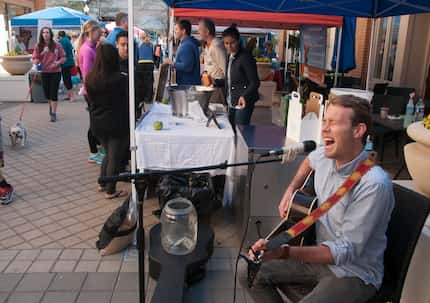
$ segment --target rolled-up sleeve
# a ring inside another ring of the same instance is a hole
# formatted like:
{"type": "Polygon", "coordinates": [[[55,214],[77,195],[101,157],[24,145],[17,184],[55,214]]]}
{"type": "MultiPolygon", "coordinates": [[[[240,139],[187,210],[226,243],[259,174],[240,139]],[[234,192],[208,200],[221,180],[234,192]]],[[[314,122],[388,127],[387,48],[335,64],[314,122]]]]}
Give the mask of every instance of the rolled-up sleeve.
{"type": "Polygon", "coordinates": [[[345,210],[341,231],[336,240],[332,241],[325,241],[321,243],[329,248],[333,257],[335,265],[339,266],[353,261],[362,254],[365,248],[368,244],[369,238],[380,239],[380,245],[385,245],[385,236],[386,228],[394,203],[394,198],[391,184],[381,183],[373,183],[363,187],[353,193],[352,202],[345,210]]]}

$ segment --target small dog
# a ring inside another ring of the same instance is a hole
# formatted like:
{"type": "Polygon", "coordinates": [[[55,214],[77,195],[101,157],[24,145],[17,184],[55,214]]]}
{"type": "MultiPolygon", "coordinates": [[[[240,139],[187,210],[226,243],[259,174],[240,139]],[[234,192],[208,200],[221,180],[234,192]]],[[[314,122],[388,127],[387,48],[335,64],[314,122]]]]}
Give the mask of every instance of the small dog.
{"type": "Polygon", "coordinates": [[[19,144],[22,146],[25,146],[27,139],[27,132],[22,122],[19,121],[13,126],[9,128],[9,135],[11,142],[11,144],[13,147],[19,144]]]}

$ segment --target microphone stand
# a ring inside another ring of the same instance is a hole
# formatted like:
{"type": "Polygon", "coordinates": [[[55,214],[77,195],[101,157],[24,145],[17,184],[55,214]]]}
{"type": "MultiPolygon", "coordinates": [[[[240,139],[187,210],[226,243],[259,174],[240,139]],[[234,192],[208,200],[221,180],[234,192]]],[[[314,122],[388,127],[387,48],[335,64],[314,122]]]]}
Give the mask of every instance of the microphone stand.
{"type": "Polygon", "coordinates": [[[222,163],[214,165],[179,169],[165,170],[156,170],[146,169],[141,173],[126,173],[115,176],[111,176],[99,177],[99,182],[105,183],[123,181],[129,181],[134,180],[138,198],[137,205],[137,219],[138,223],[137,232],[138,265],[139,275],[139,303],[145,303],[145,267],[144,263],[145,237],[143,222],[143,204],[145,199],[147,188],[147,183],[145,179],[150,176],[162,176],[171,174],[186,173],[220,169],[226,169],[230,167],[247,166],[277,162],[281,162],[282,158],[275,158],[277,159],[257,160],[230,164],[226,161],[222,163]]]}

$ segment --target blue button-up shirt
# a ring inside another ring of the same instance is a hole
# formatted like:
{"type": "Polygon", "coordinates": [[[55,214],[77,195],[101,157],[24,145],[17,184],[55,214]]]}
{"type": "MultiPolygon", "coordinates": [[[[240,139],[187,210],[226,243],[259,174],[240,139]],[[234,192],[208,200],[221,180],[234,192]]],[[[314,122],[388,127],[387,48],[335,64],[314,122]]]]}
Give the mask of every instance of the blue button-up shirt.
{"type": "MultiPolygon", "coordinates": [[[[367,284],[372,284],[378,289],[382,282],[384,267],[383,263],[386,244],[386,231],[392,210],[394,206],[394,197],[391,180],[381,167],[375,166],[363,176],[357,185],[347,194],[325,215],[316,223],[317,244],[328,246],[336,264],[328,266],[337,277],[358,277],[367,284]]],[[[357,158],[339,168],[336,168],[335,160],[324,157],[324,146],[309,154],[310,165],[315,171],[315,190],[320,204],[330,197],[351,174],[360,162],[368,156],[366,151],[361,152],[357,158]]]]}

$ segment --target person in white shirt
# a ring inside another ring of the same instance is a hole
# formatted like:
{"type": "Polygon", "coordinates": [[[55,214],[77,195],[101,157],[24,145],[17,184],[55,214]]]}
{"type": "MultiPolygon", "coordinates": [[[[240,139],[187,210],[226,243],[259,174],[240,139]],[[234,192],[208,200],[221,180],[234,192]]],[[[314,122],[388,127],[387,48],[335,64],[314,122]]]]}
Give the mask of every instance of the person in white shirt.
{"type": "Polygon", "coordinates": [[[226,51],[222,42],[216,38],[215,26],[213,21],[209,19],[204,19],[199,22],[198,30],[201,38],[206,42],[206,48],[204,54],[204,70],[207,74],[209,84],[212,84],[216,88],[216,92],[212,96],[210,102],[225,103],[225,99],[223,90],[225,85],[226,57],[226,51]]]}

